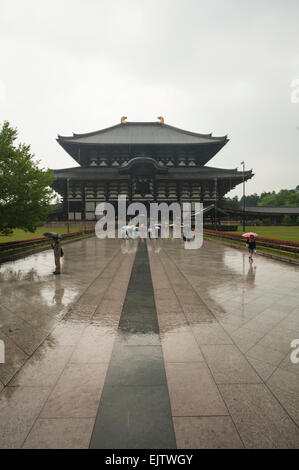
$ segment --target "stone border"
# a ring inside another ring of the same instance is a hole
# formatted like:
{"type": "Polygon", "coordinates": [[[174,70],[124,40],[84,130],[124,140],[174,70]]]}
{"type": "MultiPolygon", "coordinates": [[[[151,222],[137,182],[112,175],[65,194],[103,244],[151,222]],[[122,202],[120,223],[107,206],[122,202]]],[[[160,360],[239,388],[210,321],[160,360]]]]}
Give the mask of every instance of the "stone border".
{"type": "MultiPolygon", "coordinates": [[[[39,248],[37,248],[30,250],[25,251],[0,258],[0,265],[7,262],[12,261],[14,261],[18,259],[24,258],[30,255],[51,249],[51,245],[47,245],[39,248]]],[[[71,240],[66,240],[66,241],[62,243],[62,247],[67,244],[82,240],[88,238],[94,237],[96,235],[94,234],[90,234],[92,235],[88,235],[71,240]]]]}

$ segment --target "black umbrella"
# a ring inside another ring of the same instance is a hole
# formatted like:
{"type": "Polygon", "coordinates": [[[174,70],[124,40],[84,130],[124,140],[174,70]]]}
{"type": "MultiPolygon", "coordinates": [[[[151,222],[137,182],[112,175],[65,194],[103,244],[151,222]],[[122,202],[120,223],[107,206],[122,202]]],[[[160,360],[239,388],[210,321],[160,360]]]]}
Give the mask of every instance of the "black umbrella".
{"type": "Polygon", "coordinates": [[[47,237],[53,238],[56,239],[61,239],[63,238],[62,235],[59,234],[55,232],[45,232],[43,235],[47,237]]]}

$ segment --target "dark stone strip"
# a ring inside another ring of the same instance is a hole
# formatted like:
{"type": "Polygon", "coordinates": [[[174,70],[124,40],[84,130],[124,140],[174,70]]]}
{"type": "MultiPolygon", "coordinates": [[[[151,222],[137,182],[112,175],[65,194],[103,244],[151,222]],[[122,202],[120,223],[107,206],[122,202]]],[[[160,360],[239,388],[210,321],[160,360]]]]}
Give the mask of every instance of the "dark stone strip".
{"type": "Polygon", "coordinates": [[[107,373],[91,440],[90,449],[175,449],[176,445],[167,384],[154,299],[148,256],[145,242],[139,242],[135,260],[119,325],[118,332],[107,373]]]}

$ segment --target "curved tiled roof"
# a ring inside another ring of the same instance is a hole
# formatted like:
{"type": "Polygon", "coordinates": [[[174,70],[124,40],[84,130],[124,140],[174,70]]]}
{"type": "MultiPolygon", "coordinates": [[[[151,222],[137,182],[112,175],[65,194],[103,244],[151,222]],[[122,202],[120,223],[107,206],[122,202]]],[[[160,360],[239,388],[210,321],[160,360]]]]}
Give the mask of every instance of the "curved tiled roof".
{"type": "MultiPolygon", "coordinates": [[[[158,172],[163,171],[167,171],[167,174],[170,179],[187,179],[205,178],[228,178],[241,180],[243,176],[243,173],[234,169],[225,169],[209,167],[170,168],[157,167],[158,172]]],[[[131,165],[127,165],[126,167],[120,167],[116,168],[108,167],[103,168],[97,167],[79,167],[81,166],[70,168],[52,170],[56,178],[61,179],[71,178],[78,179],[95,179],[118,178],[122,176],[123,171],[131,167],[131,165]]],[[[254,175],[251,170],[245,172],[245,181],[254,175]]],[[[143,159],[133,159],[132,164],[143,159]]],[[[153,163],[154,159],[149,159],[149,162],[153,163]]]]}
{"type": "Polygon", "coordinates": [[[221,143],[224,145],[228,140],[227,136],[213,137],[212,134],[202,134],[191,132],[172,126],[158,122],[128,122],[123,124],[119,124],[102,130],[84,134],[73,134],[73,136],[58,136],[58,142],[62,144],[64,143],[97,145],[106,144],[193,144],[221,143]]]}
{"type": "Polygon", "coordinates": [[[282,206],[278,207],[264,206],[247,206],[245,209],[246,212],[258,213],[267,214],[290,214],[299,215],[299,207],[282,206]]]}

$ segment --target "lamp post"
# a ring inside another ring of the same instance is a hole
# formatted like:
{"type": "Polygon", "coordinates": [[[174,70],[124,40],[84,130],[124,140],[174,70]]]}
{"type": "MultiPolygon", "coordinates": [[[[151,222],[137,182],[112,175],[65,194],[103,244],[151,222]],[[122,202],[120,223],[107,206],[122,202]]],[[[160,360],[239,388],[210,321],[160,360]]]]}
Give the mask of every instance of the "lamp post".
{"type": "Polygon", "coordinates": [[[217,221],[218,221],[217,217],[218,213],[217,202],[217,188],[218,190],[217,183],[217,178],[215,178],[214,182],[214,186],[215,202],[215,229],[218,230],[218,225],[217,221]]]}
{"type": "Polygon", "coordinates": [[[70,230],[69,221],[69,178],[67,178],[67,222],[68,220],[67,224],[67,228],[68,234],[70,230]]]}
{"type": "Polygon", "coordinates": [[[243,161],[242,160],[241,165],[243,165],[243,234],[245,231],[245,161],[243,161]]]}

